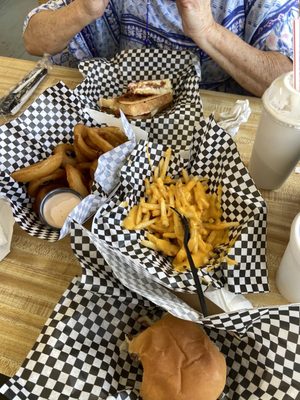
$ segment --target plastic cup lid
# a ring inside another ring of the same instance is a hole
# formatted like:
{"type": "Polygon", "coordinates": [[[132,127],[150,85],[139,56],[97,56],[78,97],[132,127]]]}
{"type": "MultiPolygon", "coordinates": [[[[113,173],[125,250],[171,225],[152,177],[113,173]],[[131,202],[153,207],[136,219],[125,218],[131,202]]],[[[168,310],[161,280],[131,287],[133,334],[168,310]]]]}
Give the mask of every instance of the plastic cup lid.
{"type": "Polygon", "coordinates": [[[287,124],[295,126],[296,128],[300,128],[300,92],[293,88],[293,71],[282,75],[273,81],[273,82],[264,94],[262,98],[265,108],[279,120],[287,124]]]}

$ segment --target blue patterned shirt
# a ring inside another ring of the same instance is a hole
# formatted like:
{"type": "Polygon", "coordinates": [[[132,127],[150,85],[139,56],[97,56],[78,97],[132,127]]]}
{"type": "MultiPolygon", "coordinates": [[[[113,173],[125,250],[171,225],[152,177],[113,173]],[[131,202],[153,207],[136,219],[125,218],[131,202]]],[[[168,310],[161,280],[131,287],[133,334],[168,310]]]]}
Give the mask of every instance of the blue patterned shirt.
{"type": "MultiPolygon", "coordinates": [[[[76,66],[79,61],[95,57],[111,58],[121,50],[145,46],[174,49],[188,49],[197,55],[201,64],[202,80],[202,88],[240,93],[244,92],[242,88],[204,52],[196,46],[194,42],[183,34],[182,27],[175,0],[111,0],[103,16],[86,27],[71,40],[66,50],[52,57],[54,63],[62,65],[76,66]]],[[[216,21],[251,45],[261,50],[267,50],[277,51],[293,59],[293,46],[292,27],[293,19],[298,16],[298,0],[211,0],[212,14],[216,21]]],[[[29,20],[33,15],[40,11],[49,9],[53,10],[67,5],[72,0],[51,0],[45,4],[38,7],[30,12],[24,24],[24,31],[29,20]]]]}

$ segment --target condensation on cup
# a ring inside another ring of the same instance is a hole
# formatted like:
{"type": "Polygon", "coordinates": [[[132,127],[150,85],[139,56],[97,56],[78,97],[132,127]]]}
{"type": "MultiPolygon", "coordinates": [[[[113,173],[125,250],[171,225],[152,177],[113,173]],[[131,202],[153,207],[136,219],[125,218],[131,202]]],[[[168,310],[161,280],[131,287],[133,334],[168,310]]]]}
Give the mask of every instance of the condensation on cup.
{"type": "Polygon", "coordinates": [[[266,91],[262,97],[263,109],[254,144],[249,165],[249,171],[258,188],[271,190],[278,189],[288,177],[295,167],[300,158],[300,92],[293,88],[293,72],[289,72],[276,79],[266,91]]]}

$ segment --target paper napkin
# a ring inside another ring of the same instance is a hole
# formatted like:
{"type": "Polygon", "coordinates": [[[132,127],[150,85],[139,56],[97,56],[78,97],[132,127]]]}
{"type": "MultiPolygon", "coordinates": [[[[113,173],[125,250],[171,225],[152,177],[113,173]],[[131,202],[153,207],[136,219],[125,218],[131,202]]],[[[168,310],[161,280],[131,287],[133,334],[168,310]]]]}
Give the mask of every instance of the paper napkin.
{"type": "Polygon", "coordinates": [[[11,241],[13,230],[14,220],[11,208],[9,202],[4,199],[0,199],[0,261],[4,259],[10,251],[11,241]]]}

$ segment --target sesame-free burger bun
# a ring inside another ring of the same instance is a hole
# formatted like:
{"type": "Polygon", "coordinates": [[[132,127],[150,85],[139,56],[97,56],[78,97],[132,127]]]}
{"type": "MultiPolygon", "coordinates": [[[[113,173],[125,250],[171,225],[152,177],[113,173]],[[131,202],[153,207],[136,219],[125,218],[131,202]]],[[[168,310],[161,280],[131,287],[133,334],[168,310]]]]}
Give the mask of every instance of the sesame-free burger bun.
{"type": "Polygon", "coordinates": [[[143,400],[216,400],[223,391],[226,380],[226,365],[225,358],[199,325],[192,322],[178,319],[168,314],[160,320],[132,339],[129,344],[129,352],[138,356],[143,366],[143,378],[140,393],[143,400]]]}

